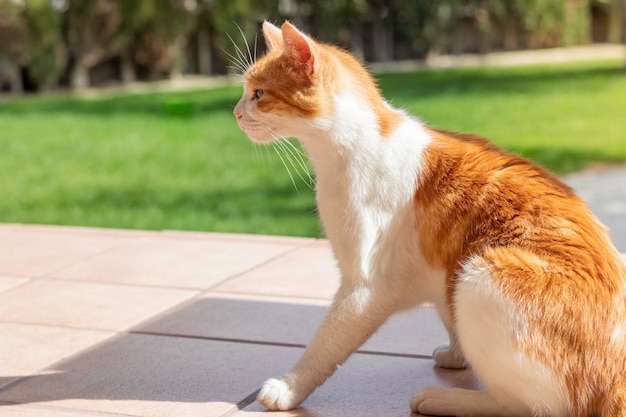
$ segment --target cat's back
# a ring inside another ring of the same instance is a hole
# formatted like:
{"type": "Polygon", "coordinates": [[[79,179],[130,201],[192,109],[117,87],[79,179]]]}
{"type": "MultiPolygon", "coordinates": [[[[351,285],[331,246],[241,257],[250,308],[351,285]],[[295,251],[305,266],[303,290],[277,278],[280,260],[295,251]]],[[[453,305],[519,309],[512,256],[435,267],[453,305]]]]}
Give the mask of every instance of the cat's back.
{"type": "Polygon", "coordinates": [[[521,157],[507,153],[486,140],[475,136],[436,130],[430,130],[433,141],[424,153],[425,163],[415,198],[420,238],[427,257],[440,266],[455,269],[471,255],[479,254],[488,249],[503,247],[515,247],[565,265],[572,269],[587,270],[598,279],[608,275],[623,280],[623,264],[612,244],[605,228],[601,225],[582,199],[568,186],[546,170],[521,157]]]}

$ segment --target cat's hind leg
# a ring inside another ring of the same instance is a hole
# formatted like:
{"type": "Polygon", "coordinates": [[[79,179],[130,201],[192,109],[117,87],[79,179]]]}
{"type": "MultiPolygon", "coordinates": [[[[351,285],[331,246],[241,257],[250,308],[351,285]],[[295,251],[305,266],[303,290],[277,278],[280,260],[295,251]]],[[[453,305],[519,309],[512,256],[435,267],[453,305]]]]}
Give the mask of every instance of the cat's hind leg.
{"type": "MultiPolygon", "coordinates": [[[[490,397],[506,411],[506,415],[548,416],[557,417],[568,414],[570,403],[563,376],[536,356],[536,352],[545,352],[551,349],[539,328],[533,323],[534,317],[544,316],[530,307],[533,294],[520,294],[526,288],[518,287],[519,283],[508,268],[498,264],[499,256],[509,258],[523,255],[494,250],[488,260],[477,255],[465,263],[457,281],[454,295],[455,327],[463,352],[474,371],[482,381],[490,397]],[[503,289],[505,285],[515,289],[515,296],[503,289]]],[[[466,408],[465,413],[456,415],[479,415],[480,408],[466,408]]],[[[532,273],[538,273],[530,268],[524,272],[524,280],[533,279],[532,273]]]]}
{"type": "Polygon", "coordinates": [[[488,393],[472,390],[457,388],[426,387],[411,398],[410,405],[412,411],[423,415],[434,416],[452,416],[475,417],[496,416],[500,417],[515,416],[502,405],[493,399],[488,393]]]}

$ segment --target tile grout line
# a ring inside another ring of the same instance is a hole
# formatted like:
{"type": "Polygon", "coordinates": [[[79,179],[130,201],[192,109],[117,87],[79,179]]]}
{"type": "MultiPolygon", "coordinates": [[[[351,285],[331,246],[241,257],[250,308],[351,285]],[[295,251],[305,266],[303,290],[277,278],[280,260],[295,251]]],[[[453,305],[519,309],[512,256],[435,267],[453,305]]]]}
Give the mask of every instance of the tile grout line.
{"type": "Polygon", "coordinates": [[[303,296],[304,295],[275,294],[247,292],[222,291],[214,289],[209,289],[203,292],[205,294],[216,294],[228,297],[229,295],[233,297],[239,297],[243,296],[248,297],[258,297],[259,299],[268,298],[281,298],[285,300],[306,302],[307,301],[323,307],[330,307],[333,300],[331,298],[303,296]]]}
{"type": "MultiPolygon", "coordinates": [[[[257,389],[249,395],[242,400],[237,403],[236,406],[238,411],[244,409],[249,405],[255,402],[260,391],[260,389],[257,389]]],[[[228,415],[230,414],[229,412],[228,415]]]]}
{"type": "MultiPolygon", "coordinates": [[[[170,334],[157,332],[143,331],[137,330],[139,331],[130,331],[129,334],[142,335],[161,337],[181,338],[199,340],[222,342],[268,346],[304,349],[308,346],[305,344],[289,343],[247,339],[228,338],[205,336],[170,334]]],[[[427,355],[400,353],[367,350],[357,350],[353,353],[367,355],[406,358],[415,359],[432,359],[432,355],[427,355]]]]}
{"type": "Polygon", "coordinates": [[[209,287],[204,290],[206,292],[215,290],[218,287],[225,284],[230,281],[250,272],[256,269],[264,266],[274,261],[284,257],[293,252],[304,247],[311,245],[311,243],[304,244],[298,245],[289,249],[263,261],[243,271],[234,274],[227,277],[215,284],[209,287]]]}
{"type": "Polygon", "coordinates": [[[81,416],[108,417],[132,417],[128,414],[124,414],[104,412],[91,410],[87,410],[74,408],[62,407],[46,405],[35,404],[26,402],[19,402],[2,400],[0,403],[0,409],[4,406],[23,406],[27,409],[39,410],[56,411],[61,411],[72,414],[76,414],[81,416]]]}
{"type": "Polygon", "coordinates": [[[71,283],[86,284],[105,285],[149,289],[151,288],[156,289],[194,292],[201,293],[205,291],[203,288],[195,287],[188,287],[172,286],[151,284],[133,283],[113,281],[66,278],[52,277],[41,277],[36,279],[40,281],[47,281],[71,283]]]}
{"type": "Polygon", "coordinates": [[[54,279],[51,275],[57,274],[62,272],[84,262],[95,259],[110,253],[126,245],[130,245],[135,244],[139,241],[145,239],[145,237],[128,237],[129,239],[127,242],[125,238],[123,242],[115,244],[107,249],[87,256],[78,260],[59,267],[51,271],[49,271],[36,277],[38,279],[54,279]]]}
{"type": "Polygon", "coordinates": [[[3,294],[20,288],[26,285],[31,283],[33,280],[33,278],[27,277],[16,277],[14,278],[25,279],[26,281],[7,288],[0,290],[0,294],[3,294]]]}

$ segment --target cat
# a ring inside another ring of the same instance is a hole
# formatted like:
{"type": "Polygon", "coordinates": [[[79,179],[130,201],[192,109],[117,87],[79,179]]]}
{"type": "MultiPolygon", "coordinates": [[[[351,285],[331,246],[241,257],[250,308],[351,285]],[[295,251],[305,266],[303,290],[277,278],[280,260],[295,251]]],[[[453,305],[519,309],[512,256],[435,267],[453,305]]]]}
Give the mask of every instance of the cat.
{"type": "Polygon", "coordinates": [[[507,153],[480,137],[435,129],[387,103],[367,69],[348,51],[312,39],[287,21],[279,28],[266,21],[262,28],[268,52],[245,69],[243,95],[233,111],[240,128],[256,143],[270,143],[282,137],[299,138],[316,172],[316,198],[321,220],[341,272],[341,284],[325,319],[294,369],[279,378],[267,379],[258,395],[258,401],[272,411],[295,409],[393,314],[431,301],[449,333],[450,343],[433,351],[435,365],[447,368],[472,368],[484,385],[485,391],[431,387],[424,388],[410,399],[410,410],[427,415],[462,416],[582,416],[626,417],[626,269],[606,230],[572,189],[547,171],[518,156],[507,153]]]}

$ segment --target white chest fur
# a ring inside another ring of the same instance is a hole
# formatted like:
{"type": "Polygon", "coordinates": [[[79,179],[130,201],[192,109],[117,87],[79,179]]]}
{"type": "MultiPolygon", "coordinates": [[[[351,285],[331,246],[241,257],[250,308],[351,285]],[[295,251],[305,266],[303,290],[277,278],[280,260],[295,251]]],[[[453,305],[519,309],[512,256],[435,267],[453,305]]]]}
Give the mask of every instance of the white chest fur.
{"type": "MultiPolygon", "coordinates": [[[[424,148],[430,143],[430,138],[419,122],[405,114],[402,124],[389,138],[379,136],[376,116],[353,97],[337,97],[335,117],[331,120],[322,120],[318,123],[332,132],[326,136],[302,140],[315,167],[317,178],[316,197],[321,218],[343,275],[343,285],[355,286],[364,285],[382,295],[388,293],[390,300],[394,291],[406,291],[407,283],[413,287],[423,281],[438,281],[426,284],[406,300],[407,306],[442,296],[443,292],[434,288],[443,287],[443,274],[429,269],[420,255],[413,202],[419,174],[422,169],[424,148]]],[[[393,294],[394,299],[398,300],[398,294],[393,294]]]]}

